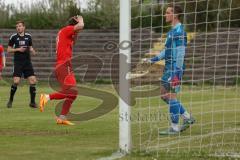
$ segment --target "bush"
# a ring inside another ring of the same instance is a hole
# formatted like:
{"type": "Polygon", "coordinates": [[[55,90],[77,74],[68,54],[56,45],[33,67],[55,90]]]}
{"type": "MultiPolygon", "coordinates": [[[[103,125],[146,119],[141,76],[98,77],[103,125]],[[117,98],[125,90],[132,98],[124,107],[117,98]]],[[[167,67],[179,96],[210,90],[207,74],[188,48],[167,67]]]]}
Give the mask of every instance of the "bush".
{"type": "MultiPolygon", "coordinates": [[[[0,5],[1,9],[0,14],[1,19],[0,24],[0,28],[15,28],[15,24],[16,20],[22,19],[26,21],[28,28],[37,29],[54,29],[59,28],[65,25],[69,17],[80,14],[83,15],[85,22],[85,28],[98,29],[107,29],[112,28],[117,29],[119,26],[119,0],[88,0],[88,5],[86,9],[83,9],[77,5],[75,0],[53,0],[39,1],[32,5],[30,8],[23,4],[20,5],[20,9],[12,5],[7,5],[2,1],[0,0],[0,5]]],[[[199,1],[175,0],[175,2],[179,2],[183,7],[185,4],[185,15],[184,24],[186,22],[187,30],[192,31],[205,31],[203,32],[214,30],[217,26],[222,27],[240,27],[239,19],[240,4],[240,0],[231,0],[231,2],[224,0],[205,0],[199,1]]],[[[146,28],[150,27],[157,31],[167,31],[170,27],[166,25],[164,16],[166,7],[161,4],[148,5],[153,0],[144,0],[145,5],[141,8],[138,4],[139,2],[132,1],[132,28],[140,28],[138,27],[146,28]]],[[[165,0],[168,2],[172,2],[172,0],[165,0]]]]}

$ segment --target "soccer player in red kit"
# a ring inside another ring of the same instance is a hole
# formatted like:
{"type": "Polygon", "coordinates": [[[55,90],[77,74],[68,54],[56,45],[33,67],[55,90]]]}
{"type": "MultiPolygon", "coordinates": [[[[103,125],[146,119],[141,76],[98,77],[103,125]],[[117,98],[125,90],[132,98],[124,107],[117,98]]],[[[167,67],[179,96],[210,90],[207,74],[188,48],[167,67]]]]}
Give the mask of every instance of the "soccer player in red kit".
{"type": "Polygon", "coordinates": [[[78,33],[83,29],[84,25],[83,18],[80,16],[75,16],[71,18],[70,19],[67,26],[62,28],[58,33],[58,35],[56,41],[56,48],[57,60],[55,68],[55,74],[58,82],[60,83],[61,87],[61,91],[59,92],[54,93],[47,95],[49,94],[41,94],[40,97],[40,105],[39,103],[40,111],[42,112],[44,111],[44,107],[49,100],[58,100],[65,99],[60,116],[56,118],[57,124],[71,125],[75,125],[73,123],[68,120],[67,121],[66,115],[68,114],[72,104],[75,99],[76,99],[77,95],[76,80],[73,72],[71,59],[72,57],[72,48],[75,42],[78,33]]]}
{"type": "Polygon", "coordinates": [[[2,70],[5,66],[6,59],[5,58],[4,49],[2,45],[0,43],[0,81],[2,78],[2,70]]]}

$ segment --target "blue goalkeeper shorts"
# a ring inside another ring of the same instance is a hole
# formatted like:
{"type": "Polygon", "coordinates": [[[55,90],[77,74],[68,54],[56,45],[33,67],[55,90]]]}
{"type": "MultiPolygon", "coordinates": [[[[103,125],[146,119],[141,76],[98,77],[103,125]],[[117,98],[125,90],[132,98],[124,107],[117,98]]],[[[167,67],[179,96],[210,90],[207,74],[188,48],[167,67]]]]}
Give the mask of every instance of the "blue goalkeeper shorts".
{"type": "Polygon", "coordinates": [[[170,71],[164,71],[163,76],[161,78],[161,86],[162,86],[169,92],[174,93],[178,93],[180,90],[180,86],[176,88],[173,88],[171,85],[171,78],[173,73],[170,71]]]}

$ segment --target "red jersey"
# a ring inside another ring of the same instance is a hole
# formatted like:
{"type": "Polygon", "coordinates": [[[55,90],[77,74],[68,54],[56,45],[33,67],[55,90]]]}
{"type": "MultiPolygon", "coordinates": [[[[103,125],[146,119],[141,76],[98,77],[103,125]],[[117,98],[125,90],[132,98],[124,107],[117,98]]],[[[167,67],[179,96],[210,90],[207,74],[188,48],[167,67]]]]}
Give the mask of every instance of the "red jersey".
{"type": "Polygon", "coordinates": [[[58,32],[58,35],[56,41],[56,45],[57,61],[57,65],[60,64],[62,64],[67,61],[70,61],[72,57],[72,48],[74,41],[74,36],[77,34],[74,31],[74,26],[67,26],[63,28],[58,32]]]}
{"type": "Polygon", "coordinates": [[[0,67],[1,69],[3,67],[3,63],[2,60],[3,62],[2,58],[4,53],[4,49],[2,45],[0,45],[0,67]]]}

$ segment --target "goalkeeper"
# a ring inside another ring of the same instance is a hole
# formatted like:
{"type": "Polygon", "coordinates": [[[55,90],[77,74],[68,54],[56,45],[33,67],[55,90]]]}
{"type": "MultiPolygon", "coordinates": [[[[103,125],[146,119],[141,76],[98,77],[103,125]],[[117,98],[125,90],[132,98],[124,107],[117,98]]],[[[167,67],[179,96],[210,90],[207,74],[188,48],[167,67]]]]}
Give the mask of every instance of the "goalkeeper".
{"type": "Polygon", "coordinates": [[[161,60],[165,58],[165,66],[162,78],[161,79],[161,98],[169,105],[169,109],[171,120],[171,124],[170,128],[165,131],[160,131],[159,134],[164,135],[177,134],[182,131],[183,131],[196,121],[192,118],[177,98],[177,94],[180,90],[181,81],[183,74],[184,67],[184,63],[185,49],[187,45],[187,36],[183,26],[180,21],[180,17],[182,13],[181,7],[176,5],[169,5],[167,9],[165,14],[166,22],[171,24],[172,28],[167,34],[165,45],[165,49],[161,51],[158,55],[150,59],[146,59],[144,60],[152,64],[161,60]],[[182,126],[179,126],[179,118],[180,114],[183,119],[183,122],[182,126]]]}

